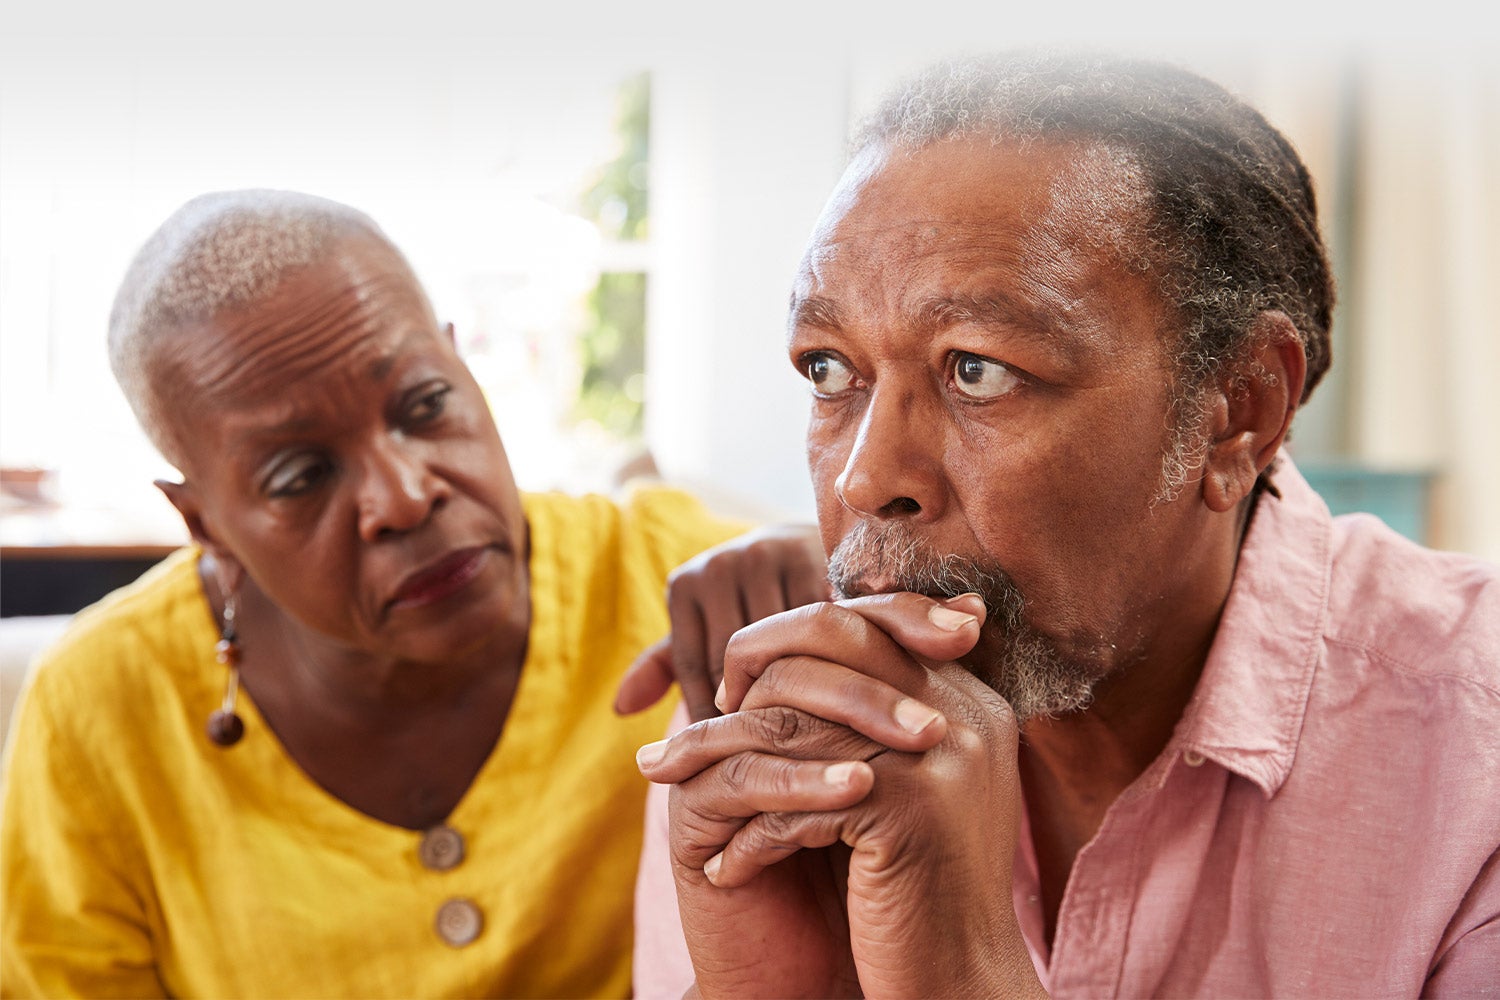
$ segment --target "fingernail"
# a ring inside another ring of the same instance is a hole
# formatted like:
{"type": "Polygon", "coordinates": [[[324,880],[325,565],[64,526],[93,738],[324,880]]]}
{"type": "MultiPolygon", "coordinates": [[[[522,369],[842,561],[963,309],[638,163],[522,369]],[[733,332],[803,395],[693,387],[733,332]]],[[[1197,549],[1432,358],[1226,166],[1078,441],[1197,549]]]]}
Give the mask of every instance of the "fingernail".
{"type": "Polygon", "coordinates": [[[969,624],[977,622],[977,618],[973,615],[953,610],[940,604],[935,604],[930,608],[928,616],[931,622],[941,629],[949,631],[956,631],[969,624]]]}
{"type": "Polygon", "coordinates": [[[642,746],[638,751],[636,756],[638,767],[643,768],[650,767],[660,762],[666,754],[668,740],[662,740],[642,746]]]}
{"type": "Polygon", "coordinates": [[[843,762],[828,766],[823,773],[823,777],[827,785],[836,788],[846,788],[850,786],[856,766],[854,762],[843,762]]]}
{"type": "Polygon", "coordinates": [[[723,856],[721,852],[710,859],[705,863],[703,871],[711,882],[715,881],[722,863],[723,856]]]}
{"type": "Polygon", "coordinates": [[[724,680],[721,679],[713,702],[720,712],[726,712],[725,706],[726,689],[724,680]]]}
{"type": "Polygon", "coordinates": [[[904,698],[895,706],[894,713],[895,719],[902,728],[913,735],[921,733],[939,718],[939,714],[921,703],[909,698],[904,698]]]}

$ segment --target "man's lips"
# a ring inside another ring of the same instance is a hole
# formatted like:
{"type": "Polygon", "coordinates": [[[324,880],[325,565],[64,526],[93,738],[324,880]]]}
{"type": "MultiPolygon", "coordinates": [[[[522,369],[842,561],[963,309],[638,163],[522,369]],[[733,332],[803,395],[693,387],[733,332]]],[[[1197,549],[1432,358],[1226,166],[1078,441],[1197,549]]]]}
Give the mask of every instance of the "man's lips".
{"type": "Polygon", "coordinates": [[[462,589],[478,576],[488,561],[489,549],[485,546],[476,546],[455,551],[406,577],[386,606],[387,611],[398,609],[419,607],[441,601],[462,589]]]}

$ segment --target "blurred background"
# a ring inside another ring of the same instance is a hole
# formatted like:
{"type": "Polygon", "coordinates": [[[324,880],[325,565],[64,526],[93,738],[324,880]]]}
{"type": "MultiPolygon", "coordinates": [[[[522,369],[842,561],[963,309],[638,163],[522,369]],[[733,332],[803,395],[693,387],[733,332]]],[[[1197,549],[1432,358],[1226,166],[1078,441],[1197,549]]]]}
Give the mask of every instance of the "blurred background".
{"type": "Polygon", "coordinates": [[[109,373],[103,344],[108,308],[130,255],[167,213],[203,190],[286,186],[342,200],[369,212],[409,256],[488,394],[523,488],[609,489],[647,453],[665,478],[690,486],[727,511],[783,520],[813,516],[801,446],[808,396],[782,349],[786,297],[804,239],[843,166],[848,128],[894,82],[941,56],[1026,44],[1082,45],[1168,58],[1204,72],[1249,99],[1289,136],[1312,168],[1340,285],[1333,371],[1296,426],[1292,449],[1336,507],[1373,510],[1424,543],[1500,559],[1500,325],[1492,303],[1500,272],[1500,81],[1495,30],[1432,6],[1383,14],[1282,2],[1213,15],[1206,5],[1056,5],[1022,14],[998,4],[553,5],[543,9],[433,3],[346,8],[271,1],[216,15],[182,3],[9,10],[0,40],[0,462],[6,477],[0,519],[0,614],[34,613],[16,566],[151,557],[185,536],[151,479],[171,474],[139,432],[109,373]]]}

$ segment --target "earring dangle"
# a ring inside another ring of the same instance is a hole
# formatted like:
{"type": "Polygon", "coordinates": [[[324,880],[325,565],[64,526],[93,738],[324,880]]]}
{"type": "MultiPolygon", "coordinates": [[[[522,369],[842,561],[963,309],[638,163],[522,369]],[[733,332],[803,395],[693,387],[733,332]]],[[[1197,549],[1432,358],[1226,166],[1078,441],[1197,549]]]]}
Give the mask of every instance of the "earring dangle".
{"type": "Polygon", "coordinates": [[[238,664],[240,653],[235,622],[236,614],[233,593],[225,595],[221,637],[216,646],[216,660],[228,668],[228,679],[222,707],[209,716],[206,727],[207,735],[212,742],[222,747],[232,746],[240,740],[244,731],[243,721],[234,710],[239,682],[238,664]]]}

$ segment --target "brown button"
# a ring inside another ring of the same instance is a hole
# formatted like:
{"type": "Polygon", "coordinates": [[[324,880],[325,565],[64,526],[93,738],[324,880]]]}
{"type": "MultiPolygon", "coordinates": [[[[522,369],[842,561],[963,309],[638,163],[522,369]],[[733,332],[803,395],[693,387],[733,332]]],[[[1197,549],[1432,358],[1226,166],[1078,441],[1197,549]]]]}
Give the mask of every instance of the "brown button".
{"type": "Polygon", "coordinates": [[[430,828],[426,831],[419,845],[419,857],[423,866],[436,871],[446,871],[461,863],[465,855],[465,847],[462,835],[449,826],[441,825],[430,828]]]}
{"type": "Polygon", "coordinates": [[[483,929],[483,916],[477,905],[471,900],[464,898],[455,898],[447,901],[437,911],[435,922],[435,929],[444,942],[455,948],[462,947],[474,941],[483,929]]]}

